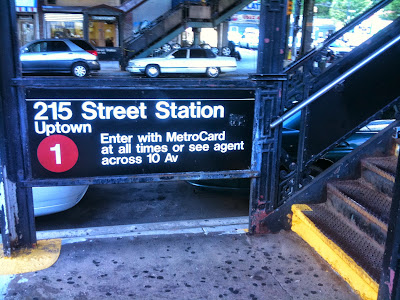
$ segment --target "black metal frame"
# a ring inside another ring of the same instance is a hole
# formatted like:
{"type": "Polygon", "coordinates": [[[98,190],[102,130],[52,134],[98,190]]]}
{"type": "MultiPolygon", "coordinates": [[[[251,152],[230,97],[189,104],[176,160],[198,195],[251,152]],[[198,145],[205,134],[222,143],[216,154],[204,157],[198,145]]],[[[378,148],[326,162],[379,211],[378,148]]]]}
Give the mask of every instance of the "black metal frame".
{"type": "MultiPolygon", "coordinates": [[[[24,153],[26,158],[25,171],[27,175],[25,179],[21,181],[21,185],[26,187],[41,186],[73,185],[86,184],[103,184],[165,181],[178,180],[194,180],[217,179],[246,178],[252,178],[258,176],[260,172],[253,168],[246,170],[237,170],[217,172],[196,172],[174,173],[150,174],[144,174],[121,176],[103,176],[84,178],[85,177],[62,179],[31,179],[31,167],[29,164],[29,139],[25,130],[22,134],[24,153]]],[[[50,90],[57,89],[74,89],[78,88],[106,90],[130,89],[133,90],[149,90],[154,89],[154,83],[151,79],[135,78],[123,78],[113,79],[89,78],[85,80],[76,79],[54,78],[49,79],[33,78],[19,78],[12,81],[14,86],[24,91],[26,89],[45,88],[50,90]],[[71,88],[71,81],[75,82],[71,88]]],[[[157,90],[188,90],[192,89],[201,90],[224,90],[232,92],[236,90],[255,90],[261,83],[249,81],[223,80],[191,79],[184,80],[174,79],[164,79],[162,83],[157,85],[157,90]]],[[[20,115],[25,116],[27,111],[24,102],[20,107],[20,115]]],[[[24,117],[22,121],[27,128],[27,121],[24,117]]],[[[270,80],[276,80],[275,77],[270,80]]]]}
{"type": "MultiPolygon", "coordinates": [[[[1,224],[2,228],[16,231],[14,236],[7,230],[2,230],[5,255],[10,255],[15,249],[31,247],[36,243],[31,188],[32,186],[107,183],[138,182],[203,179],[252,178],[258,177],[256,187],[265,190],[261,192],[252,192],[260,195],[270,188],[265,183],[265,176],[259,178],[263,164],[258,163],[259,151],[265,152],[265,142],[258,140],[253,150],[253,163],[251,169],[245,170],[218,172],[202,172],[121,176],[65,179],[59,180],[34,180],[29,176],[30,168],[28,156],[28,144],[26,110],[24,88],[46,88],[55,89],[59,88],[94,87],[101,89],[119,88],[124,87],[148,89],[160,88],[159,83],[156,88],[151,80],[143,79],[102,79],[91,78],[86,80],[72,79],[35,79],[21,78],[16,37],[15,20],[11,19],[15,16],[12,1],[6,1],[10,5],[7,10],[2,10],[2,22],[8,22],[1,27],[9,29],[8,35],[2,35],[3,45],[12,45],[7,48],[2,47],[4,63],[1,83],[5,88],[2,94],[4,114],[10,117],[5,120],[5,135],[16,134],[19,139],[13,139],[7,136],[7,155],[1,158],[6,161],[2,170],[6,187],[13,186],[16,190],[14,197],[6,194],[7,203],[2,207],[1,224]],[[16,221],[15,225],[9,221],[16,221]],[[8,40],[15,41],[10,44],[8,40]],[[10,147],[11,143],[15,147],[10,147]],[[18,216],[15,215],[18,210],[18,216]]],[[[183,80],[163,80],[162,89],[178,89],[183,90],[191,88],[214,90],[225,89],[233,90],[238,89],[246,89],[257,90],[256,106],[258,107],[256,118],[262,113],[271,121],[271,108],[279,102],[282,92],[284,76],[271,76],[259,77],[254,80],[215,80],[211,81],[201,79],[183,80]],[[266,111],[266,100],[269,104],[266,111]]],[[[257,120],[258,126],[254,127],[254,136],[264,136],[268,130],[264,118],[261,123],[257,120]]],[[[268,143],[276,148],[278,136],[278,130],[268,143]]],[[[273,8],[279,12],[284,11],[284,5],[278,1],[270,1],[279,5],[273,8]]],[[[271,152],[272,156],[267,160],[275,161],[278,153],[276,149],[271,152]]],[[[269,183],[272,179],[273,187],[276,177],[273,173],[269,173],[269,183]]],[[[274,108],[274,115],[280,114],[280,104],[274,108]]],[[[273,200],[268,200],[268,207],[269,211],[275,204],[273,200]]],[[[270,199],[274,199],[274,187],[270,199]]],[[[265,206],[256,208],[263,210],[265,206]]],[[[276,51],[271,54],[273,55],[280,52],[276,51]]],[[[280,20],[279,15],[275,20],[280,20]]]]}
{"type": "Polygon", "coordinates": [[[257,75],[253,76],[254,81],[264,82],[264,86],[258,88],[256,92],[255,115],[252,164],[256,170],[260,170],[260,177],[256,178],[251,181],[250,203],[250,232],[254,234],[266,233],[268,230],[263,224],[264,218],[277,207],[279,198],[278,183],[280,167],[281,147],[280,147],[282,131],[281,127],[271,129],[270,125],[273,120],[283,113],[283,102],[286,92],[285,86],[286,82],[286,75],[282,74],[283,66],[285,43],[287,1],[273,0],[261,2],[260,32],[258,54],[257,75]],[[281,74],[279,75],[267,75],[265,74],[281,74]]]}
{"type": "Polygon", "coordinates": [[[19,52],[17,36],[15,7],[13,1],[6,1],[3,5],[0,14],[0,22],[3,32],[0,38],[0,62],[1,66],[0,95],[1,105],[0,109],[3,121],[0,128],[0,134],[1,148],[0,155],[2,176],[0,179],[1,193],[0,222],[2,235],[4,254],[10,256],[11,252],[19,248],[32,247],[36,242],[35,226],[33,214],[33,205],[31,188],[22,187],[20,183],[25,177],[23,150],[21,135],[26,129],[23,122],[20,122],[21,112],[18,108],[24,101],[23,93],[21,88],[11,86],[11,78],[21,76],[21,72],[18,67],[19,63],[19,52]]]}
{"type": "MultiPolygon", "coordinates": [[[[190,79],[186,80],[166,79],[154,86],[154,81],[148,79],[116,78],[111,79],[89,78],[85,80],[52,78],[41,79],[35,78],[22,78],[18,68],[19,62],[15,23],[15,10],[12,4],[13,0],[8,0],[9,7],[0,14],[7,35],[2,35],[2,46],[9,44],[9,40],[13,40],[12,47],[3,48],[3,70],[1,83],[9,93],[15,94],[8,99],[18,99],[17,103],[13,101],[5,101],[2,93],[5,114],[14,118],[5,120],[6,134],[16,133],[19,139],[13,143],[17,148],[10,148],[10,137],[7,144],[7,160],[8,174],[12,179],[17,191],[17,197],[11,198],[7,196],[9,206],[14,207],[19,211],[19,218],[16,216],[17,224],[11,224],[11,230],[16,227],[18,234],[10,238],[7,231],[3,230],[3,238],[4,248],[7,255],[18,248],[31,247],[36,243],[31,190],[32,186],[106,183],[118,183],[181,180],[216,179],[239,178],[252,178],[252,198],[261,200],[263,204],[254,199],[251,204],[252,222],[249,227],[253,233],[259,233],[263,230],[257,227],[261,220],[260,216],[273,209],[276,205],[276,192],[278,168],[280,130],[270,132],[269,125],[273,118],[282,112],[281,99],[284,92],[285,75],[261,75],[255,76],[249,80],[218,80],[190,79]],[[250,170],[238,170],[218,172],[198,172],[119,176],[111,176],[84,178],[36,180],[30,178],[30,168],[28,156],[27,116],[24,89],[41,88],[57,89],[61,87],[73,89],[79,87],[95,87],[101,89],[116,89],[120,88],[143,89],[173,89],[184,90],[192,88],[208,90],[256,90],[256,105],[252,161],[250,170]],[[13,73],[8,69],[13,68],[13,73]]],[[[263,65],[273,57],[274,64],[259,69],[259,73],[280,73],[283,68],[283,51],[285,38],[279,34],[285,32],[286,0],[269,0],[263,2],[262,18],[261,42],[268,36],[272,41],[268,43],[260,42],[262,55],[259,59],[259,64],[263,65]],[[282,27],[281,31],[277,32],[276,27],[282,27]]],[[[10,225],[6,218],[11,219],[9,207],[2,207],[1,225],[3,229],[10,225]]]]}
{"type": "MultiPolygon", "coordinates": [[[[330,73],[323,73],[329,68],[325,68],[327,48],[331,43],[372,15],[393,1],[385,0],[379,2],[364,13],[353,20],[346,26],[326,39],[324,43],[320,48],[312,50],[303,57],[289,66],[284,71],[288,77],[286,91],[286,96],[283,101],[283,106],[286,111],[291,109],[331,82],[335,77],[339,77],[345,70],[349,69],[381,45],[389,41],[398,34],[397,29],[400,23],[400,19],[396,20],[384,30],[374,36],[367,42],[361,45],[350,53],[334,62],[329,67],[330,73]]],[[[307,184],[310,180],[311,166],[312,168],[314,163],[360,128],[372,120],[377,118],[394,105],[397,105],[398,101],[386,105],[372,114],[365,118],[335,141],[324,149],[317,153],[311,153],[308,144],[310,124],[310,106],[302,109],[301,124],[298,147],[298,154],[296,159],[291,159],[283,158],[289,168],[280,174],[279,193],[278,207],[282,204],[296,191],[307,184]]],[[[346,85],[346,82],[337,86],[335,89],[339,97],[346,85]]],[[[388,103],[395,99],[391,98],[388,103]]]]}

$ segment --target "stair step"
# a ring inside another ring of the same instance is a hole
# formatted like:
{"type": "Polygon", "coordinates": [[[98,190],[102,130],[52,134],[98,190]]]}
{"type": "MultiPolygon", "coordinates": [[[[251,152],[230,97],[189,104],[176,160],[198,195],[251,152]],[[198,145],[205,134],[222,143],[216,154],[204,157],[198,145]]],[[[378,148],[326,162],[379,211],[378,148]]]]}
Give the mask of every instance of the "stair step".
{"type": "Polygon", "coordinates": [[[371,278],[377,282],[379,281],[381,271],[384,248],[366,234],[358,229],[354,224],[326,204],[318,204],[310,205],[311,211],[305,211],[304,213],[327,238],[331,240],[337,245],[371,276],[371,278]]]}
{"type": "Polygon", "coordinates": [[[370,185],[361,179],[356,180],[338,181],[328,183],[328,186],[337,190],[343,195],[347,196],[346,198],[352,200],[360,205],[364,209],[371,214],[386,224],[388,224],[389,220],[390,209],[392,200],[388,195],[378,191],[370,187],[370,185]]]}
{"type": "Polygon", "coordinates": [[[327,184],[327,193],[328,201],[336,210],[347,218],[355,222],[357,226],[380,244],[384,245],[386,239],[391,203],[391,198],[386,195],[371,188],[362,180],[350,180],[346,181],[336,181],[327,184]]]}
{"type": "Polygon", "coordinates": [[[383,157],[371,157],[363,159],[363,161],[369,162],[369,163],[374,165],[387,173],[388,173],[393,176],[397,175],[396,174],[397,164],[398,157],[394,155],[393,156],[383,157]]]}
{"type": "Polygon", "coordinates": [[[398,156],[390,156],[388,157],[374,157],[366,158],[361,160],[361,164],[362,178],[364,179],[372,185],[378,190],[386,194],[390,197],[394,196],[393,195],[393,188],[395,179],[397,164],[398,156]]]}
{"type": "Polygon", "coordinates": [[[292,206],[292,230],[295,232],[317,252],[322,258],[326,260],[337,273],[360,295],[361,299],[377,299],[379,287],[378,283],[380,275],[384,248],[367,235],[359,230],[357,227],[327,203],[310,205],[298,204],[292,206]]]}

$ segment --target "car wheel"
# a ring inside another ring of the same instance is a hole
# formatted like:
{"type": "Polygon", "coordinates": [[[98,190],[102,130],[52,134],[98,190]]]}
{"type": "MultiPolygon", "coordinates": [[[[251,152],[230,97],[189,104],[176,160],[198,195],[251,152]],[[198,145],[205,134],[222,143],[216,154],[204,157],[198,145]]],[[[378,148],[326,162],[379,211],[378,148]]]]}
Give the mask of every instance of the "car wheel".
{"type": "Polygon", "coordinates": [[[173,43],[172,46],[172,48],[176,50],[176,49],[180,49],[181,47],[182,46],[178,43],[173,43]]]}
{"type": "Polygon", "coordinates": [[[223,47],[221,50],[222,55],[225,56],[229,56],[231,53],[231,49],[228,47],[223,47]]]}
{"type": "Polygon", "coordinates": [[[215,67],[208,67],[206,71],[206,75],[211,78],[215,78],[219,76],[220,71],[219,68],[215,67]]]}
{"type": "Polygon", "coordinates": [[[79,78],[85,77],[89,75],[90,71],[88,67],[85,63],[79,62],[74,64],[73,63],[72,70],[72,74],[77,77],[81,77],[79,78]]]}
{"type": "Polygon", "coordinates": [[[147,77],[154,78],[158,77],[160,74],[160,67],[157,65],[147,65],[145,69],[145,73],[147,77]]]}
{"type": "Polygon", "coordinates": [[[170,52],[172,50],[172,46],[169,44],[167,43],[162,46],[162,50],[165,52],[170,52]]]}
{"type": "Polygon", "coordinates": [[[218,55],[219,51],[220,50],[216,47],[212,47],[211,50],[214,54],[218,55]]]}

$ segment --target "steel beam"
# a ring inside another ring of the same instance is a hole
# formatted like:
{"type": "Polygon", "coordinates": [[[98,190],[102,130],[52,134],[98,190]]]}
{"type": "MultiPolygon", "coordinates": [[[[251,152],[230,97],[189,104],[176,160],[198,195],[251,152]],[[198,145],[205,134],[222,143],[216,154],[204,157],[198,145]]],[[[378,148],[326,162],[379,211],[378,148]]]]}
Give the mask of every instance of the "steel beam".
{"type": "Polygon", "coordinates": [[[32,194],[31,188],[22,187],[20,183],[25,176],[23,152],[22,146],[22,131],[20,126],[24,123],[23,109],[21,109],[21,105],[24,101],[22,89],[11,85],[12,78],[21,76],[19,57],[19,51],[17,35],[16,17],[14,1],[10,0],[6,0],[2,5],[0,12],[0,25],[2,32],[0,39],[0,111],[1,117],[0,132],[0,222],[4,254],[9,257],[15,250],[22,248],[31,248],[36,242],[36,235],[34,221],[32,194]]]}
{"type": "Polygon", "coordinates": [[[282,131],[281,126],[272,129],[268,128],[273,120],[282,112],[282,96],[284,92],[286,76],[282,73],[284,56],[286,25],[286,1],[282,0],[265,0],[261,2],[260,23],[260,36],[258,52],[258,57],[257,74],[253,79],[259,82],[264,82],[264,86],[260,85],[256,91],[255,114],[253,130],[253,140],[252,169],[260,172],[260,177],[252,179],[251,183],[250,202],[250,233],[255,234],[266,233],[270,231],[263,224],[264,219],[276,208],[277,204],[279,191],[280,149],[282,131]],[[267,75],[269,74],[281,74],[283,75],[267,75]]]}

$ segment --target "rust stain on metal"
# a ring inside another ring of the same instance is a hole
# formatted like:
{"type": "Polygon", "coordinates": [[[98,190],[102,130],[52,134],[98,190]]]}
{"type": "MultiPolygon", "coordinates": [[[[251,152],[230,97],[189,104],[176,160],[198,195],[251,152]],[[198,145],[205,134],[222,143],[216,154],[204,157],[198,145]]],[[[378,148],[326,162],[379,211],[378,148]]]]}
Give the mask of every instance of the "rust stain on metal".
{"type": "Polygon", "coordinates": [[[266,203],[267,202],[263,201],[264,197],[263,195],[260,195],[260,199],[258,199],[257,207],[253,212],[251,216],[251,228],[250,230],[251,234],[265,234],[270,233],[270,231],[263,223],[264,220],[271,212],[266,213],[265,208],[266,203]]]}

